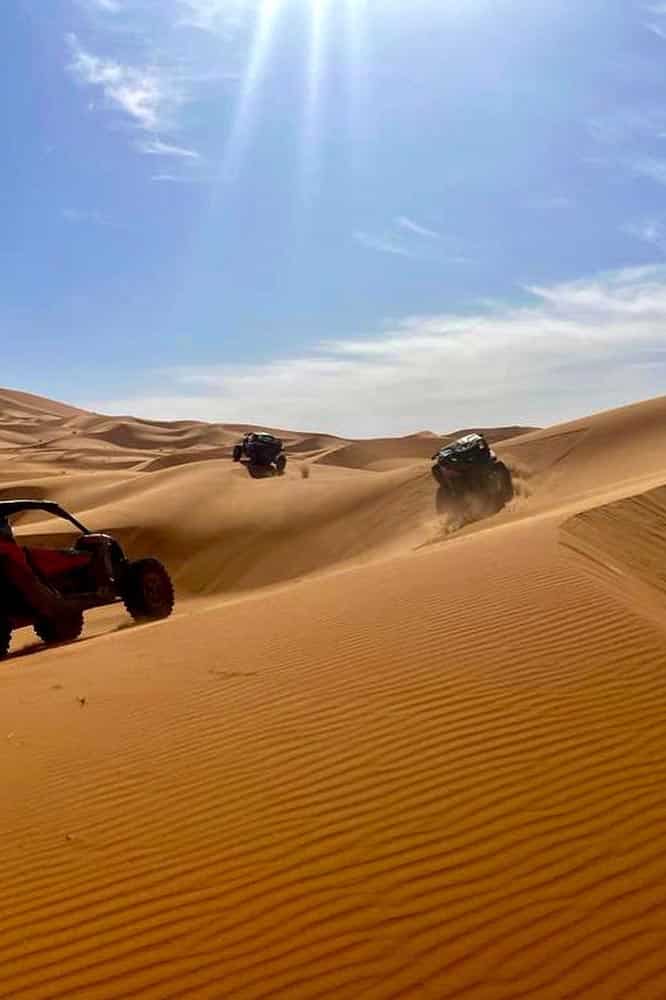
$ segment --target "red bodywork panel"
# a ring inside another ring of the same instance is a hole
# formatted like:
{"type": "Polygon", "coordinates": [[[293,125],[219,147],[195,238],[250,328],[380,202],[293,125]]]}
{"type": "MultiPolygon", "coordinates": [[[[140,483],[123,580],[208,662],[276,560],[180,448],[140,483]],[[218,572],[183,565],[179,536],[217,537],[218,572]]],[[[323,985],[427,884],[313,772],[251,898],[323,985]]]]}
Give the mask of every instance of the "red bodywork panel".
{"type": "Polygon", "coordinates": [[[22,547],[12,541],[0,539],[0,556],[6,558],[9,562],[23,567],[27,567],[27,561],[25,553],[22,547]]]}
{"type": "Polygon", "coordinates": [[[45,579],[53,578],[84,567],[91,563],[91,555],[87,553],[79,553],[55,549],[29,548],[25,547],[25,552],[28,562],[33,569],[45,579]]]}

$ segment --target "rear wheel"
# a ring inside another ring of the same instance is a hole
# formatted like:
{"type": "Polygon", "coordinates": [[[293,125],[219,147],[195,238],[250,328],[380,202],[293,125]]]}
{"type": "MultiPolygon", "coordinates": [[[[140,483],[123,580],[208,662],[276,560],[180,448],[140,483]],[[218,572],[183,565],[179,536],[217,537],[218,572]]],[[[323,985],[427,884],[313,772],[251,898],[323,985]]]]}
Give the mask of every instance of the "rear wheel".
{"type": "Polygon", "coordinates": [[[508,467],[502,463],[498,463],[498,465],[502,481],[502,486],[504,501],[506,504],[513,499],[514,495],[512,476],[508,467]]]}
{"type": "Polygon", "coordinates": [[[156,620],[166,618],[171,614],[174,604],[174,590],[169,574],[161,562],[153,558],[146,558],[130,563],[127,568],[122,590],[122,599],[129,614],[137,621],[156,620]]]}
{"type": "Polygon", "coordinates": [[[512,497],[512,490],[510,480],[510,476],[505,466],[499,464],[491,469],[486,481],[486,489],[489,496],[492,507],[496,510],[500,510],[512,497]]]}
{"type": "Polygon", "coordinates": [[[49,619],[43,619],[35,623],[34,630],[38,637],[46,644],[62,643],[73,641],[79,637],[83,629],[84,619],[82,611],[75,608],[55,618],[49,619]]]}
{"type": "Polygon", "coordinates": [[[8,620],[5,618],[0,617],[0,661],[6,658],[8,654],[10,646],[12,630],[8,620]]]}
{"type": "Polygon", "coordinates": [[[236,445],[233,449],[232,457],[234,462],[239,462],[242,456],[242,445],[236,445]]]}
{"type": "Polygon", "coordinates": [[[437,491],[435,499],[436,510],[438,514],[451,518],[458,519],[462,517],[465,505],[464,501],[464,497],[460,496],[452,487],[450,481],[444,480],[437,491]]]}
{"type": "Polygon", "coordinates": [[[286,455],[280,454],[277,458],[275,464],[276,469],[278,475],[283,475],[285,471],[287,463],[286,455]]]}

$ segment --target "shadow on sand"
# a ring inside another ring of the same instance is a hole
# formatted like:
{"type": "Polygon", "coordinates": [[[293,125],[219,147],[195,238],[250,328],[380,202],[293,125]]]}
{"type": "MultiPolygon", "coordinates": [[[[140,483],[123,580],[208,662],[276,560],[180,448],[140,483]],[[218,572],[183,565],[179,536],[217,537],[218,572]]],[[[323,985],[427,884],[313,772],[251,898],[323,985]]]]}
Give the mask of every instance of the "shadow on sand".
{"type": "Polygon", "coordinates": [[[270,478],[278,474],[276,470],[273,466],[266,466],[247,463],[246,465],[247,471],[250,477],[255,479],[270,478]]]}

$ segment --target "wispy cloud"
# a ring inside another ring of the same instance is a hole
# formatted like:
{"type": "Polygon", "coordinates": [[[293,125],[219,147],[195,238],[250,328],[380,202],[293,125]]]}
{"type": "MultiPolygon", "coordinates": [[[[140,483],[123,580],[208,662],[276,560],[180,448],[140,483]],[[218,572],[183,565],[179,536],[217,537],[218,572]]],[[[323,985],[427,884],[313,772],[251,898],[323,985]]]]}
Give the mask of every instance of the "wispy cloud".
{"type": "Polygon", "coordinates": [[[650,179],[662,185],[666,185],[666,159],[662,159],[650,156],[637,156],[627,160],[627,167],[636,175],[650,179]]]}
{"type": "Polygon", "coordinates": [[[441,239],[440,234],[435,231],[417,223],[406,216],[399,216],[395,218],[394,223],[398,228],[421,237],[431,239],[441,239]]]}
{"type": "Polygon", "coordinates": [[[405,216],[396,216],[385,230],[378,233],[370,233],[364,230],[358,230],[353,233],[353,239],[366,249],[425,262],[444,264],[453,264],[470,263],[469,258],[458,252],[457,240],[447,237],[405,216]]]}
{"type": "Polygon", "coordinates": [[[146,154],[196,160],[200,159],[200,155],[197,151],[187,148],[164,142],[157,138],[140,143],[139,146],[140,151],[146,154]]]}
{"type": "Polygon", "coordinates": [[[70,34],[67,39],[73,56],[69,69],[80,83],[99,88],[109,105],[124,113],[137,126],[148,131],[154,131],[168,124],[169,113],[184,99],[172,77],[162,72],[156,66],[135,67],[95,55],[85,49],[74,34],[70,34]]]}
{"type": "Polygon", "coordinates": [[[562,195],[544,195],[542,196],[535,196],[530,199],[530,204],[538,208],[546,210],[560,210],[570,208],[572,204],[572,198],[562,195]]]}
{"type": "MultiPolygon", "coordinates": [[[[666,40],[666,23],[653,20],[644,22],[644,27],[662,40],[666,40]]],[[[663,3],[645,4],[645,12],[652,17],[666,19],[666,4],[663,3]]]]}
{"type": "Polygon", "coordinates": [[[74,0],[78,5],[93,14],[119,14],[123,9],[125,0],[96,0],[74,0]]]}
{"type": "Polygon", "coordinates": [[[151,180],[154,182],[169,183],[198,183],[202,181],[201,177],[175,175],[166,173],[163,173],[152,176],[151,180]]]}
{"type": "Polygon", "coordinates": [[[425,426],[439,431],[458,425],[519,421],[542,424],[662,392],[666,377],[666,354],[663,331],[666,326],[666,266],[630,269],[584,281],[533,288],[531,301],[521,306],[503,305],[472,315],[415,316],[389,327],[379,334],[325,343],[302,357],[246,366],[197,367],[159,373],[159,384],[172,383],[169,392],[112,402],[88,401],[94,408],[161,418],[191,417],[321,429],[346,434],[405,433],[425,426]]]}
{"type": "Polygon", "coordinates": [[[209,32],[216,32],[225,31],[237,25],[241,12],[240,0],[177,0],[178,12],[177,23],[181,26],[186,26],[209,32]]]}
{"type": "Polygon", "coordinates": [[[601,144],[609,146],[620,146],[634,143],[641,140],[662,136],[666,128],[666,112],[661,108],[636,108],[626,107],[617,109],[607,114],[594,117],[587,122],[589,132],[593,139],[601,144]]]}
{"type": "Polygon", "coordinates": [[[89,4],[94,7],[105,12],[112,13],[117,13],[121,11],[122,7],[120,0],[88,0],[89,4]]]}
{"type": "Polygon", "coordinates": [[[659,249],[659,250],[666,253],[666,227],[663,221],[657,218],[650,218],[635,222],[628,223],[621,227],[623,232],[659,249]]]}
{"type": "Polygon", "coordinates": [[[387,238],[378,237],[362,231],[357,231],[353,233],[353,239],[362,246],[368,249],[383,253],[406,257],[411,257],[412,255],[406,248],[387,238]]]}
{"type": "Polygon", "coordinates": [[[81,210],[69,208],[64,208],[61,213],[64,221],[73,225],[90,225],[103,226],[113,228],[124,228],[108,219],[99,212],[95,210],[81,210]]]}

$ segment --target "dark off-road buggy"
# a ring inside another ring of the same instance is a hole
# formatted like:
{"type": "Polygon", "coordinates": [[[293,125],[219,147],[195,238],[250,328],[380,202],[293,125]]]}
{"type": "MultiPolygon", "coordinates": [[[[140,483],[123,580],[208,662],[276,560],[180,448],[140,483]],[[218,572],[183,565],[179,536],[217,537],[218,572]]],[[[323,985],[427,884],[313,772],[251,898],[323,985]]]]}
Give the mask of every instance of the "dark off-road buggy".
{"type": "Polygon", "coordinates": [[[13,630],[31,625],[40,639],[47,643],[70,642],[79,636],[83,627],[83,612],[92,608],[122,602],[131,616],[138,621],[156,620],[170,616],[174,603],[174,591],[167,569],[155,558],[145,558],[134,561],[128,559],[118,541],[108,534],[90,531],[74,517],[52,500],[0,500],[0,660],[7,655],[13,630]],[[19,545],[14,536],[9,518],[31,511],[51,514],[66,520],[80,532],[71,548],[45,548],[19,545]]]}
{"type": "Polygon", "coordinates": [[[514,497],[511,472],[505,464],[499,460],[482,435],[474,432],[445,446],[433,456],[432,474],[439,486],[437,504],[439,511],[464,515],[468,513],[473,518],[495,513],[514,497]]]}
{"type": "Polygon", "coordinates": [[[267,432],[255,432],[246,434],[239,443],[234,446],[232,457],[234,462],[241,462],[246,465],[251,475],[259,476],[276,473],[280,476],[284,474],[287,463],[287,457],[284,452],[282,440],[267,432]]]}

